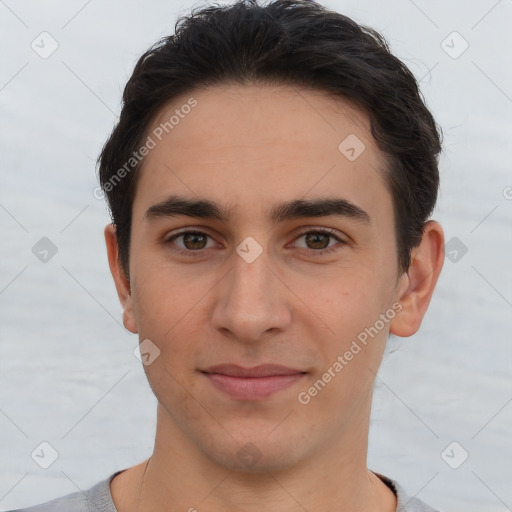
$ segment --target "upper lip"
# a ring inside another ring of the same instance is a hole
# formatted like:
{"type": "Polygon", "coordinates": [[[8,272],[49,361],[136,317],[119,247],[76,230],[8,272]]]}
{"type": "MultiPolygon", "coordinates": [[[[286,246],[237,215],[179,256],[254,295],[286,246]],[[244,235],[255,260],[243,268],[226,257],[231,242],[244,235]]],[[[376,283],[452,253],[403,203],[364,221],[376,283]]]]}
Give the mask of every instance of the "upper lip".
{"type": "Polygon", "coordinates": [[[300,370],[274,364],[264,364],[248,368],[232,364],[220,364],[208,368],[202,371],[206,373],[212,373],[235,377],[247,378],[275,376],[282,376],[306,373],[300,370]]]}

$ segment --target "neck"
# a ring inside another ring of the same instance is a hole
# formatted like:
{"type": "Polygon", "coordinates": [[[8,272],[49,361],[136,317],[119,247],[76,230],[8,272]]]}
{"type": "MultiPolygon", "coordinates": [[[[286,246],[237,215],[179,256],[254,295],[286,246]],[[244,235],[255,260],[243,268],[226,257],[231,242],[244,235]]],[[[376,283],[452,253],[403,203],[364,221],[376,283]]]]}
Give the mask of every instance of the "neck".
{"type": "Polygon", "coordinates": [[[338,512],[396,512],[396,498],[392,491],[375,475],[366,468],[368,422],[363,420],[359,429],[350,428],[358,434],[347,439],[343,437],[325,440],[325,449],[315,450],[314,454],[290,467],[258,472],[232,470],[215,463],[198,450],[196,446],[171,420],[159,405],[155,450],[150,460],[122,473],[112,481],[111,488],[116,508],[121,512],[171,512],[181,510],[192,512],[203,510],[218,512],[227,510],[293,512],[304,510],[315,512],[334,510],[338,512]]]}

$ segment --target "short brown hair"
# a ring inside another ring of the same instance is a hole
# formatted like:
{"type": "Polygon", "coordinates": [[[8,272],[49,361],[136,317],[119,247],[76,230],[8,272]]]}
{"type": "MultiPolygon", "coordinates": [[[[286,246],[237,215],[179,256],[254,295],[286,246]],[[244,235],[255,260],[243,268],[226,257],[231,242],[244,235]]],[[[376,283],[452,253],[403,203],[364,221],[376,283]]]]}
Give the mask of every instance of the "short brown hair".
{"type": "Polygon", "coordinates": [[[121,116],[98,158],[100,184],[105,193],[116,230],[121,265],[128,277],[132,209],[139,163],[135,162],[131,172],[123,172],[123,179],[112,181],[145,140],[150,123],[161,108],[174,98],[198,88],[233,82],[241,84],[256,83],[296,85],[316,89],[349,101],[367,114],[371,123],[371,132],[378,146],[387,158],[386,181],[393,199],[399,268],[406,272],[410,263],[410,251],[421,242],[424,224],[432,213],[436,202],[439,184],[438,157],[441,150],[441,131],[425,104],[413,75],[401,61],[391,54],[387,42],[379,33],[311,0],[276,0],[262,7],[256,0],[240,0],[231,5],[206,7],[179,18],[175,27],[175,34],[162,39],[141,56],[124,90],[121,116]]]}

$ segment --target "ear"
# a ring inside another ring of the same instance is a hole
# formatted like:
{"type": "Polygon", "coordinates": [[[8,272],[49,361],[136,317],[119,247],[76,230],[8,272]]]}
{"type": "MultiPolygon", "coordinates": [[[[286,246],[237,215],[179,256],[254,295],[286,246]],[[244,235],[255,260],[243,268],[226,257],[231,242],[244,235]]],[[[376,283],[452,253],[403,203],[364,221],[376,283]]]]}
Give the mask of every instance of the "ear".
{"type": "Polygon", "coordinates": [[[434,221],[430,221],[425,224],[421,243],[411,251],[411,263],[407,272],[400,277],[397,287],[397,301],[401,304],[403,309],[392,319],[390,326],[390,333],[403,337],[407,337],[416,333],[420,326],[428,307],[444,262],[444,234],[440,225],[434,221]]]}
{"type": "Polygon", "coordinates": [[[119,252],[116,233],[116,228],[114,224],[108,224],[105,228],[104,232],[108,258],[110,270],[112,274],[119,299],[123,308],[123,323],[126,329],[133,333],[137,333],[138,331],[134,313],[130,284],[129,280],[125,274],[119,259],[119,252]]]}

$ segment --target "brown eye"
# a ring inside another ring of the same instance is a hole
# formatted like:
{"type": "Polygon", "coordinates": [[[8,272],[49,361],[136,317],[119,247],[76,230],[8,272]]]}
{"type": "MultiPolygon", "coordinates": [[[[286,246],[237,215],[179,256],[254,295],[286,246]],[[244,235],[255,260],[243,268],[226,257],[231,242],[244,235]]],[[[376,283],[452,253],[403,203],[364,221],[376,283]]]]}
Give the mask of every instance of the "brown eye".
{"type": "Polygon", "coordinates": [[[183,243],[186,249],[193,250],[197,250],[204,249],[207,241],[207,235],[194,232],[186,233],[181,235],[183,238],[183,243]]]}
{"type": "Polygon", "coordinates": [[[209,238],[213,243],[213,239],[206,233],[197,231],[184,231],[168,238],[164,243],[171,246],[171,249],[175,252],[189,256],[197,256],[204,255],[204,250],[213,247],[211,243],[208,246],[209,238]]]}
{"type": "Polygon", "coordinates": [[[330,239],[332,236],[329,234],[321,232],[311,232],[307,234],[306,233],[305,238],[306,244],[313,249],[324,249],[328,247],[330,239]]]}
{"type": "Polygon", "coordinates": [[[347,245],[347,242],[334,234],[332,230],[317,229],[315,230],[311,230],[301,233],[296,240],[304,240],[302,244],[298,244],[298,247],[308,250],[315,256],[319,256],[339,250],[340,246],[347,245]]]}

